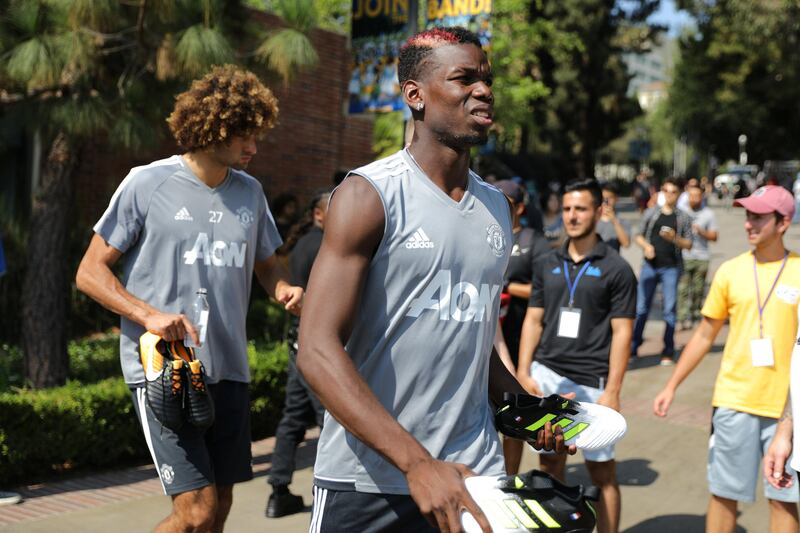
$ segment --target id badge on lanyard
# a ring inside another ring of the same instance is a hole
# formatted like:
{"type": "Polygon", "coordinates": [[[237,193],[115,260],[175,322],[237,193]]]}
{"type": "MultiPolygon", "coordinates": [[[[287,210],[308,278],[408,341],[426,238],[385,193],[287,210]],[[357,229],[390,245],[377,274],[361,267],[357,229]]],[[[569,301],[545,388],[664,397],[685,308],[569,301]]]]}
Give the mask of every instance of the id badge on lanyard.
{"type": "Polygon", "coordinates": [[[788,252],[786,252],[783,261],[776,277],[765,299],[763,304],[761,303],[760,292],[757,273],[757,262],[754,254],[754,273],[757,302],[759,317],[759,338],[751,339],[750,344],[751,360],[753,367],[773,367],[775,362],[774,357],[773,346],[771,337],[765,337],[763,333],[763,314],[767,304],[778,282],[786,264],[788,257],[788,252]]]}
{"type": "Polygon", "coordinates": [[[561,307],[560,309],[557,333],[558,337],[574,339],[578,338],[580,329],[581,309],[573,307],[574,297],[579,280],[590,266],[590,261],[586,262],[579,271],[573,284],[569,275],[567,260],[563,264],[564,273],[569,293],[569,303],[568,307],[561,307]]]}
{"type": "Polygon", "coordinates": [[[557,336],[567,338],[577,338],[579,334],[581,313],[580,309],[565,307],[561,307],[559,317],[557,336]]]}

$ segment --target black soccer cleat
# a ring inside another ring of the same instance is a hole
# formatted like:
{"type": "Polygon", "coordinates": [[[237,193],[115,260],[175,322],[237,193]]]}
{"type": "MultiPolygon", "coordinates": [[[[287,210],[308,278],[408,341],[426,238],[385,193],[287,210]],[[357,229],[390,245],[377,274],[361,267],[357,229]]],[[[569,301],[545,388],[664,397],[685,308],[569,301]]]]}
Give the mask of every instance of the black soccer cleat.
{"type": "Polygon", "coordinates": [[[194,349],[186,347],[180,340],[169,343],[169,349],[174,358],[185,362],[187,381],[184,406],[186,418],[190,424],[202,430],[208,429],[213,423],[215,418],[214,403],[205,381],[205,371],[201,362],[195,358],[194,349]]]}
{"type": "Polygon", "coordinates": [[[201,362],[197,360],[193,360],[189,364],[188,374],[189,378],[189,383],[186,390],[186,412],[188,421],[194,426],[203,430],[207,429],[214,423],[215,417],[214,403],[210,393],[206,387],[204,367],[201,362]]]}
{"type": "Polygon", "coordinates": [[[169,360],[165,359],[162,370],[156,379],[146,381],[146,395],[147,401],[155,417],[163,426],[175,431],[179,430],[183,425],[184,371],[183,360],[169,360]]]}
{"type": "MultiPolygon", "coordinates": [[[[495,533],[526,533],[532,531],[554,533],[591,533],[595,527],[596,519],[595,512],[589,500],[598,501],[599,493],[596,487],[568,486],[543,472],[534,470],[525,474],[506,476],[479,476],[467,478],[465,483],[470,494],[485,514],[495,533]]],[[[477,533],[482,531],[470,513],[463,511],[461,518],[465,533],[477,533]]]]}

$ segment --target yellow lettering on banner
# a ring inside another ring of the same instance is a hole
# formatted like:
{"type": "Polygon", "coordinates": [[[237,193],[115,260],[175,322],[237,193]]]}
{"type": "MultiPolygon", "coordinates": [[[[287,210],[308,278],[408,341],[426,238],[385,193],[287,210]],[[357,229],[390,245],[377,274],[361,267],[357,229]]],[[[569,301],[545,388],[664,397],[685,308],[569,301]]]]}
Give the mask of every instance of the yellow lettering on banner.
{"type": "Polygon", "coordinates": [[[431,20],[441,19],[445,17],[462,16],[474,16],[482,14],[490,14],[492,9],[492,0],[429,0],[428,5],[428,19],[431,20]]]}
{"type": "Polygon", "coordinates": [[[442,0],[440,4],[439,11],[437,18],[441,18],[449,16],[453,16],[453,8],[451,0],[442,0]]]}
{"type": "Polygon", "coordinates": [[[367,4],[365,5],[366,11],[366,16],[370,18],[374,18],[380,15],[383,7],[383,3],[382,0],[362,0],[367,4]]]}
{"type": "Polygon", "coordinates": [[[407,21],[409,12],[409,4],[408,0],[394,0],[393,2],[392,15],[394,20],[400,20],[407,21]]]}
{"type": "Polygon", "coordinates": [[[477,15],[483,13],[485,10],[484,4],[484,0],[472,0],[471,4],[470,15],[477,15]]]}
{"type": "MultiPolygon", "coordinates": [[[[395,21],[407,21],[409,12],[409,0],[356,0],[353,12],[353,20],[359,20],[365,17],[369,18],[384,17],[391,17],[395,21]]],[[[431,2],[428,10],[435,9],[435,2],[431,2]]]]}

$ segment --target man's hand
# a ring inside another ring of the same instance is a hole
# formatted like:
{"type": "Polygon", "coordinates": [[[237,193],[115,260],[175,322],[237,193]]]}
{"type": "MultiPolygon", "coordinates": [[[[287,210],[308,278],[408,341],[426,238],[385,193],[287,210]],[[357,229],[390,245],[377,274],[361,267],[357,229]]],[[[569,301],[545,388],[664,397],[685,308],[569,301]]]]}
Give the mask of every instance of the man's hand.
{"type": "Polygon", "coordinates": [[[605,406],[613,409],[618,412],[620,411],[620,400],[619,393],[610,392],[607,388],[601,395],[598,399],[597,404],[605,406]]]}
{"type": "Polygon", "coordinates": [[[651,260],[655,258],[655,249],[653,245],[651,244],[646,244],[643,249],[645,259],[651,260]]]}
{"type": "Polygon", "coordinates": [[[764,457],[763,464],[763,473],[766,480],[774,487],[779,489],[792,487],[793,483],[792,476],[787,473],[786,468],[786,464],[792,453],[793,444],[792,441],[792,424],[781,421],[779,423],[773,439],[764,457]]]}
{"type": "Polygon", "coordinates": [[[286,310],[296,316],[300,316],[301,315],[304,292],[303,287],[286,285],[282,284],[276,288],[276,298],[280,303],[284,304],[286,310]]]}
{"type": "Polygon", "coordinates": [[[485,533],[491,533],[492,530],[487,518],[468,492],[464,482],[465,478],[476,475],[463,464],[451,463],[430,458],[418,462],[409,469],[406,475],[411,496],[425,518],[435,527],[444,533],[459,533],[463,531],[460,518],[462,509],[468,511],[480,526],[485,533]]]}
{"type": "Polygon", "coordinates": [[[576,445],[572,445],[566,446],[564,442],[563,430],[560,426],[556,426],[554,430],[551,422],[548,421],[542,430],[540,430],[535,441],[528,441],[536,450],[545,451],[552,451],[558,454],[565,454],[574,455],[577,451],[576,445]]]}
{"type": "Polygon", "coordinates": [[[519,382],[528,393],[535,396],[543,397],[544,395],[537,382],[530,375],[524,374],[517,374],[517,379],[519,382]]]}
{"type": "Polygon", "coordinates": [[[160,337],[166,341],[182,341],[187,333],[189,334],[196,345],[199,345],[199,336],[194,326],[188,318],[182,314],[152,313],[146,317],[143,326],[150,332],[160,337]]]}
{"type": "Polygon", "coordinates": [[[674,399],[675,391],[667,387],[662,390],[656,397],[654,400],[653,407],[654,414],[661,417],[666,417],[670,406],[674,399]]]}
{"type": "Polygon", "coordinates": [[[671,228],[663,228],[659,231],[659,235],[668,242],[673,243],[675,242],[676,235],[676,231],[671,228]]]}

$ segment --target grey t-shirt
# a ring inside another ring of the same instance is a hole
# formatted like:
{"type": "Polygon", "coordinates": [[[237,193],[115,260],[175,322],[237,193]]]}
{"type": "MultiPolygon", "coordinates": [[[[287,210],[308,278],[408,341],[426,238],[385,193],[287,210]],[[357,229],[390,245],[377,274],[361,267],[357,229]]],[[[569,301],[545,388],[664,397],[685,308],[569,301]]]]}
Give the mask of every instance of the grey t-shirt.
{"type": "MultiPolygon", "coordinates": [[[[600,220],[596,226],[596,233],[601,237],[603,241],[619,253],[621,247],[619,239],[618,239],[614,225],[611,221],[600,220]]],[[[630,238],[631,232],[631,228],[627,221],[621,220],[619,221],[630,238]]]]}
{"type": "MultiPolygon", "coordinates": [[[[179,155],[131,170],[115,192],[106,211],[94,227],[94,231],[110,245],[123,253],[121,280],[126,289],[137,298],[164,312],[191,314],[197,288],[206,288],[210,311],[205,344],[195,352],[203,363],[210,383],[226,380],[249,382],[245,321],[249,300],[254,263],[269,258],[281,242],[260,183],[244,172],[231,170],[223,183],[212,189],[195,176],[179,155]]],[[[124,379],[130,386],[144,383],[144,374],[140,360],[138,340],[145,330],[142,326],[123,317],[121,321],[120,353],[124,379]]]]}
{"type": "MultiPolygon", "coordinates": [[[[692,224],[698,226],[705,231],[718,231],[718,228],[715,216],[712,210],[707,207],[703,207],[697,211],[687,208],[684,212],[690,217],[692,224]]],[[[692,248],[688,250],[682,250],[683,258],[687,260],[710,260],[711,256],[708,240],[693,231],[692,232],[692,248]]]]}
{"type": "MultiPolygon", "coordinates": [[[[375,186],[385,209],[384,236],[370,264],[352,334],[345,348],[359,373],[388,412],[436,458],[464,464],[480,475],[501,475],[504,470],[502,452],[488,398],[489,358],[498,321],[499,297],[512,243],[509,205],[502,192],[470,173],[467,189],[461,201],[455,202],[429,180],[405,150],[354,171],[375,186]]],[[[315,465],[315,483],[324,488],[408,495],[407,483],[402,473],[326,413],[315,465]]]]}

